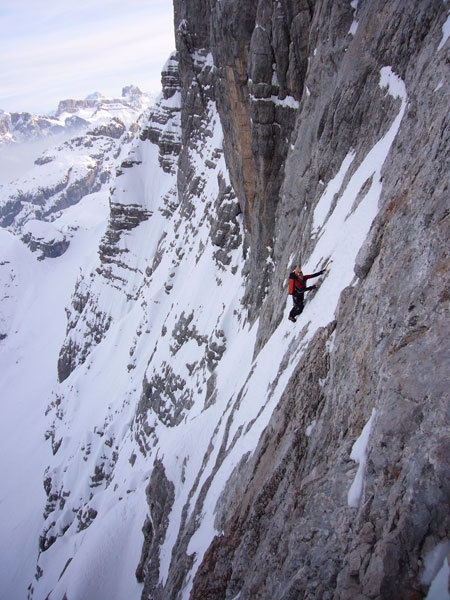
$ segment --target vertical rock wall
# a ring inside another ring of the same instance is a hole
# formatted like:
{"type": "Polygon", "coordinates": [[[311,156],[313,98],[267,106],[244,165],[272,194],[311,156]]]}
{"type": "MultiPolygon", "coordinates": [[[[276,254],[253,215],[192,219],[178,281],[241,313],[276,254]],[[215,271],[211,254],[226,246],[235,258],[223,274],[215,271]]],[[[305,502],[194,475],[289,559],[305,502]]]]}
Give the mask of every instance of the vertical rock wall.
{"type": "Polygon", "coordinates": [[[179,50],[187,62],[180,61],[188,83],[186,90],[192,86],[188,56],[200,48],[210,48],[213,54],[215,67],[214,92],[224,131],[224,147],[231,180],[241,206],[248,232],[248,244],[251,249],[248,268],[250,277],[246,301],[253,319],[256,315],[271,275],[270,258],[274,241],[275,212],[283,178],[283,170],[299,100],[302,93],[307,64],[307,39],[313,6],[306,1],[298,2],[257,2],[253,0],[245,3],[214,1],[208,4],[175,2],[175,18],[179,50]]]}
{"type": "MultiPolygon", "coordinates": [[[[404,81],[409,102],[383,171],[379,212],[356,262],[354,284],[342,294],[335,321],[316,335],[298,366],[251,461],[238,468],[218,504],[216,527],[224,532],[213,540],[195,577],[191,598],[229,599],[280,598],[389,599],[424,598],[430,581],[423,577],[426,555],[449,536],[449,466],[448,361],[449,105],[448,42],[442,45],[446,8],[443,2],[306,2],[294,1],[237,3],[214,1],[198,9],[208,23],[210,39],[202,38],[202,44],[211,44],[216,70],[215,91],[225,135],[224,145],[232,182],[245,216],[250,250],[248,300],[251,316],[260,316],[258,349],[264,345],[283,315],[286,274],[293,263],[305,262],[316,242],[311,233],[315,206],[349,152],[356,154],[349,177],[390,128],[401,103],[380,87],[380,69],[388,66],[404,81]],[[371,436],[360,502],[349,506],[348,492],[359,468],[350,451],[372,416],[371,436]]],[[[176,15],[187,9],[186,3],[175,1],[176,15]]]]}

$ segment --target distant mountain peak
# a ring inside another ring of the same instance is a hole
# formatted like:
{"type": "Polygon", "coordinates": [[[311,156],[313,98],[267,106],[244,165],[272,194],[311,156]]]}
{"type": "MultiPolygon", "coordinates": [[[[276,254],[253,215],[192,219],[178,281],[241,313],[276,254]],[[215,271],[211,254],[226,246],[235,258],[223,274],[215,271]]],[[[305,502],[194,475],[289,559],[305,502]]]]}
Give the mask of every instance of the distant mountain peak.
{"type": "Polygon", "coordinates": [[[85,100],[98,100],[106,97],[101,93],[96,91],[86,96],[85,100]]]}
{"type": "Polygon", "coordinates": [[[34,115],[28,112],[12,112],[0,110],[0,146],[4,144],[34,140],[58,133],[62,133],[66,130],[84,126],[99,118],[98,112],[102,111],[102,117],[109,116],[105,112],[124,121],[127,126],[131,123],[126,114],[132,113],[132,122],[149,106],[151,100],[150,96],[142,92],[137,86],[130,85],[123,87],[121,97],[109,98],[97,91],[90,94],[84,99],[67,98],[60,101],[53,116],[42,116],[34,115]]]}

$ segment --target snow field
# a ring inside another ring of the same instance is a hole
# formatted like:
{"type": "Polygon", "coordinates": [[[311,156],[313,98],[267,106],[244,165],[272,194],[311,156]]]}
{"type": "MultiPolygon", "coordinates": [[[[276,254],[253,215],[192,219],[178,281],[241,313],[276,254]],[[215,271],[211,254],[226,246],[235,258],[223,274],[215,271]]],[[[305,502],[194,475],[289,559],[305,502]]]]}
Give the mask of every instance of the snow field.
{"type": "MultiPolygon", "coordinates": [[[[9,306],[5,308],[3,300],[1,306],[2,321],[7,324],[6,337],[0,344],[0,385],[2,390],[0,436],[2,447],[2,460],[0,464],[0,473],[3,483],[0,503],[7,518],[0,520],[0,552],[2,559],[0,566],[1,599],[25,598],[27,585],[33,581],[45,498],[42,482],[44,465],[49,463],[51,454],[49,443],[43,440],[47,425],[44,413],[56,379],[56,364],[66,325],[64,306],[68,303],[79,269],[91,256],[84,254],[86,246],[95,247],[99,240],[99,202],[95,203],[95,217],[89,218],[88,202],[86,198],[83,207],[73,207],[72,214],[82,209],[83,220],[90,222],[90,230],[81,228],[65,255],[54,261],[38,261],[13,234],[0,229],[0,242],[2,254],[1,274],[9,264],[14,268],[14,290],[2,277],[0,281],[2,300],[8,295],[9,306]]],[[[106,219],[107,202],[103,202],[103,224],[106,219]]]]}

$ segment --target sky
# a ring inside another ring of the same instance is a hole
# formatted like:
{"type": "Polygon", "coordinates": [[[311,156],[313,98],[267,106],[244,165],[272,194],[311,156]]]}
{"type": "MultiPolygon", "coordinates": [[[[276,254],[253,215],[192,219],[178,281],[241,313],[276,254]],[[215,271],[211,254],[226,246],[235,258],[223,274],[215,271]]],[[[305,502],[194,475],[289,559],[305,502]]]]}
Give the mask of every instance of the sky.
{"type": "Polygon", "coordinates": [[[48,114],[56,110],[59,101],[68,98],[82,99],[95,91],[109,97],[120,97],[123,86],[135,84],[144,92],[159,92],[161,69],[175,46],[173,30],[173,0],[0,0],[0,109],[12,112],[30,112],[34,114],[48,114]]]}

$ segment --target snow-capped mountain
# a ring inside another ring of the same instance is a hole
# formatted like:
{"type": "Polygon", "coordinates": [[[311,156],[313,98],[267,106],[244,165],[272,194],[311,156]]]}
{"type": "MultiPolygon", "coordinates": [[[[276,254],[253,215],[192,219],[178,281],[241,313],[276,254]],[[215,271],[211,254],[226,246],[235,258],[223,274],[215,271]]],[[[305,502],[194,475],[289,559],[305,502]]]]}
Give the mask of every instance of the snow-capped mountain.
{"type": "Polygon", "coordinates": [[[135,86],[130,85],[123,88],[121,98],[108,98],[97,92],[90,95],[84,100],[67,99],[60,102],[54,115],[34,115],[26,112],[18,113],[0,110],[0,144],[21,143],[59,134],[70,134],[83,127],[89,126],[102,119],[110,119],[114,117],[121,120],[128,128],[150,104],[150,99],[148,95],[142,92],[135,86]]]}
{"type": "MultiPolygon", "coordinates": [[[[57,143],[54,135],[46,138],[46,149],[35,158],[33,166],[26,173],[6,184],[0,184],[0,223],[2,227],[18,235],[41,258],[47,256],[54,257],[60,255],[67,249],[74,227],[66,223],[63,230],[54,223],[68,207],[75,205],[82,199],[87,203],[87,198],[92,197],[95,204],[107,201],[110,183],[116,177],[116,171],[126,167],[129,149],[139,128],[138,121],[147,108],[147,97],[131,86],[123,89],[123,100],[108,100],[100,96],[81,101],[64,101],[60,103],[58,114],[60,119],[70,131],[72,135],[65,134],[63,140],[57,143]],[[70,120],[75,124],[73,129],[67,124],[70,120]],[[53,140],[56,145],[48,147],[53,140]]],[[[21,147],[13,149],[21,156],[21,147]]],[[[31,148],[36,150],[36,145],[32,143],[31,148]]]]}
{"type": "Polygon", "coordinates": [[[116,137],[115,119],[43,154],[25,178],[0,188],[0,268],[1,497],[0,598],[45,600],[128,599],[158,600],[332,598],[444,598],[449,545],[448,384],[448,250],[449,81],[447,75],[450,23],[444,3],[425,2],[414,9],[397,0],[380,10],[380,2],[336,3],[326,0],[302,8],[297,2],[209,3],[175,0],[177,50],[162,70],[163,93],[135,127],[124,126],[116,137]],[[296,265],[312,275],[332,261],[295,324],[289,321],[288,275],[296,265]]]}

